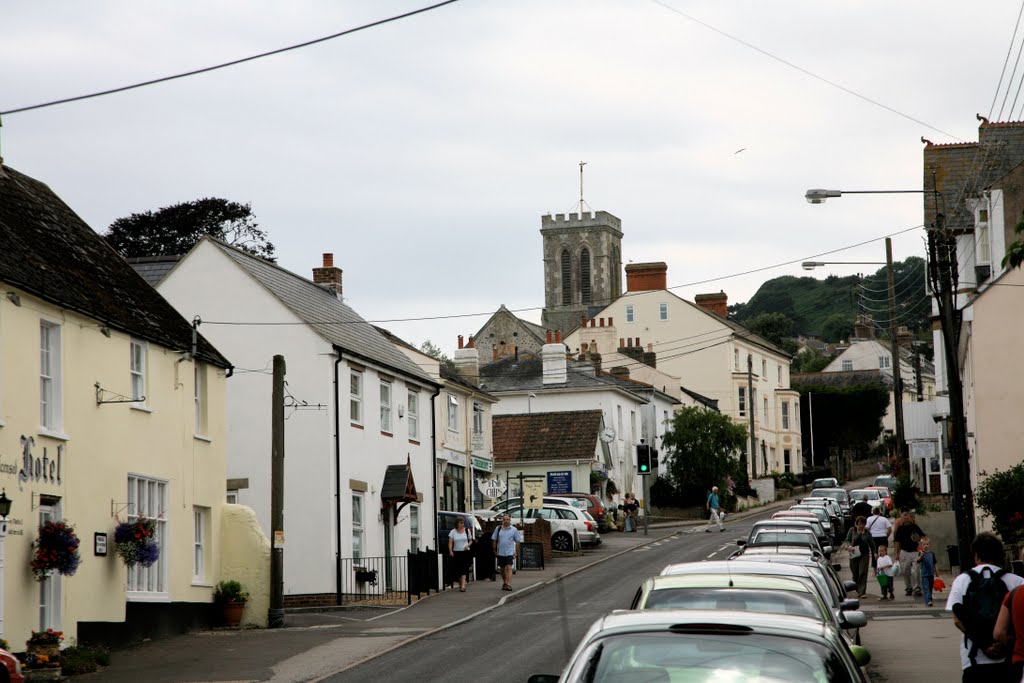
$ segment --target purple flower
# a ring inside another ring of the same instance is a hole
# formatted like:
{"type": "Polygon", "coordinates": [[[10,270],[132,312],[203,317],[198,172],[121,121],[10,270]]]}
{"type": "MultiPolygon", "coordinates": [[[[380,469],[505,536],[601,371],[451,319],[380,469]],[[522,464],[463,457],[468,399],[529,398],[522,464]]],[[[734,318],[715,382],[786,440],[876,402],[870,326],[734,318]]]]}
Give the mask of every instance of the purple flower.
{"type": "Polygon", "coordinates": [[[140,547],[137,557],[138,563],[145,567],[149,567],[155,563],[159,557],[159,546],[157,542],[153,540],[151,540],[140,547]]]}

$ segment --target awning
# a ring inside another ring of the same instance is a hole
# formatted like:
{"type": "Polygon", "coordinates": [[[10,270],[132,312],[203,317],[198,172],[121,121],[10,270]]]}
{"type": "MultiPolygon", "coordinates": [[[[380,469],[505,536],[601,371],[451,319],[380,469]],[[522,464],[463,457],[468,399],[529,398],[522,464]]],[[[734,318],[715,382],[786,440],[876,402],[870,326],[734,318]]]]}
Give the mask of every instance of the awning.
{"type": "Polygon", "coordinates": [[[381,491],[381,501],[384,508],[395,506],[399,512],[406,504],[419,501],[411,469],[411,463],[407,458],[407,463],[403,465],[391,465],[387,467],[381,491]]]}

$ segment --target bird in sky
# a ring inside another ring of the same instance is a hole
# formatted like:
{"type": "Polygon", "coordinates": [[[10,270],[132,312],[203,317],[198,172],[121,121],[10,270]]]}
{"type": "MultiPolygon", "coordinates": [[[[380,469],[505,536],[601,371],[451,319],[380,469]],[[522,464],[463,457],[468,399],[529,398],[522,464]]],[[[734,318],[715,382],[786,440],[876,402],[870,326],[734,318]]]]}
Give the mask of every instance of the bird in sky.
{"type": "Polygon", "coordinates": [[[746,150],[748,148],[741,148],[733,153],[733,155],[739,154],[740,153],[746,150]]]}

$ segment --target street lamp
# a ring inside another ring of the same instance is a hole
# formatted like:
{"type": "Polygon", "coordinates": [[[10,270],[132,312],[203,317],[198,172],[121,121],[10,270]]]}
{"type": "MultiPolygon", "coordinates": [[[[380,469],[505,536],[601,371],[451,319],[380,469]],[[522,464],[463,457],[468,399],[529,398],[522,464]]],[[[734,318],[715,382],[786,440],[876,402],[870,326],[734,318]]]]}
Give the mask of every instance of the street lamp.
{"type": "MultiPolygon", "coordinates": [[[[893,400],[897,462],[900,469],[909,473],[908,455],[906,449],[903,410],[902,376],[898,345],[894,278],[891,239],[886,237],[886,262],[803,262],[804,270],[811,270],[818,266],[834,264],[886,265],[888,299],[890,346],[893,383],[893,400]]],[[[808,190],[808,202],[812,193],[828,193],[827,196],[839,196],[840,191],[808,190]]]]}
{"type": "Polygon", "coordinates": [[[954,508],[960,557],[962,563],[972,556],[971,545],[976,531],[973,493],[968,459],[969,455],[964,409],[962,379],[960,375],[957,342],[959,329],[953,297],[953,275],[957,267],[955,238],[944,227],[944,216],[938,209],[941,192],[937,191],[933,173],[933,190],[878,190],[856,191],[812,189],[805,192],[808,203],[819,204],[830,198],[850,194],[932,193],[936,201],[936,222],[927,229],[928,235],[930,279],[938,308],[945,359],[948,395],[953,438],[950,448],[953,470],[954,508]]]}

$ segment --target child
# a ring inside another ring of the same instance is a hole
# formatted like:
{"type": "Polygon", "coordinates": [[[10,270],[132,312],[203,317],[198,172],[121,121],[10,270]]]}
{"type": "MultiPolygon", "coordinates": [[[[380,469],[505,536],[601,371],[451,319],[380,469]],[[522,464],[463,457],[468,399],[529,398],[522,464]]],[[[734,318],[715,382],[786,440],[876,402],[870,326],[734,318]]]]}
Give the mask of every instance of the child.
{"type": "Polygon", "coordinates": [[[889,599],[894,600],[893,585],[893,559],[887,555],[887,546],[883,545],[879,545],[876,552],[878,557],[876,561],[877,577],[881,590],[881,600],[889,599]]]}
{"type": "Polygon", "coordinates": [[[930,607],[933,605],[932,596],[933,586],[935,577],[936,561],[934,553],[930,551],[930,541],[927,536],[922,536],[919,541],[918,559],[918,563],[920,567],[921,580],[921,584],[925,605],[930,607]]]}

